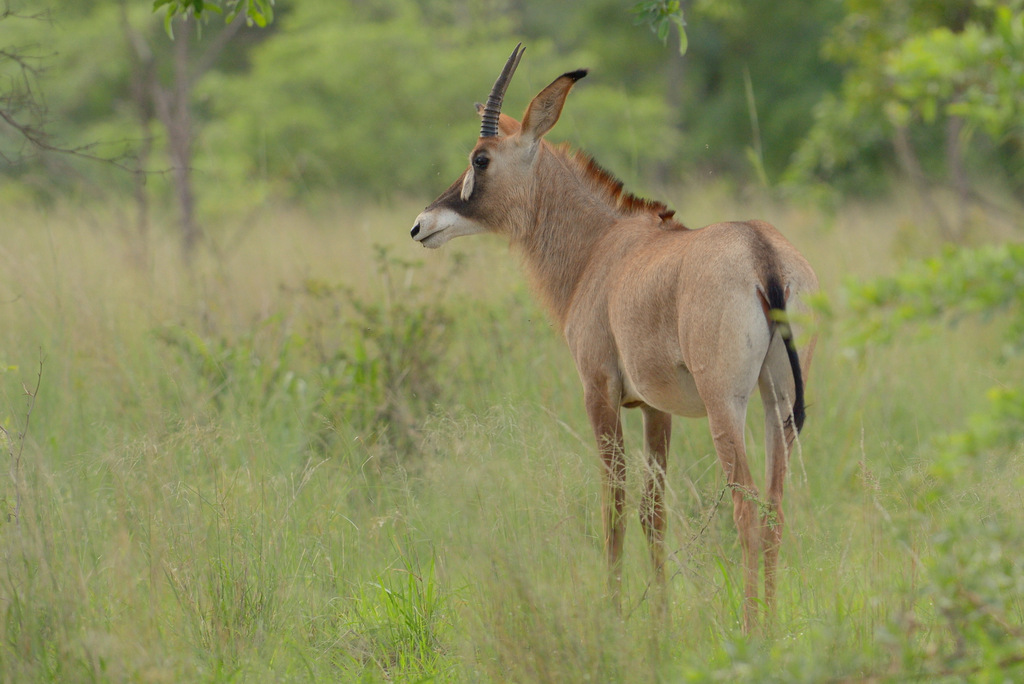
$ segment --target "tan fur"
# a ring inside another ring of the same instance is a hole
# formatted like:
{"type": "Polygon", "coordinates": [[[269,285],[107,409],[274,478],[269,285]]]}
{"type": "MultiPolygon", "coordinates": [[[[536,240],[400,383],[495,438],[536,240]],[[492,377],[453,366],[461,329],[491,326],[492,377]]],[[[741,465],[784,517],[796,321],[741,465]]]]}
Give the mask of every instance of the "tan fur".
{"type": "MultiPolygon", "coordinates": [[[[781,505],[790,449],[796,435],[792,417],[796,386],[786,346],[767,306],[771,281],[787,294],[786,310],[802,310],[801,297],[817,288],[817,278],[805,258],[769,224],[757,221],[714,224],[699,230],[687,230],[662,203],[639,199],[622,191],[622,184],[586,156],[541,140],[558,118],[568,92],[584,71],[556,78],[528,107],[522,124],[502,114],[499,124],[500,137],[481,139],[470,156],[472,166],[486,156],[485,168],[471,168],[475,181],[471,199],[460,198],[461,178],[418,217],[412,237],[434,248],[453,236],[485,231],[505,235],[522,254],[536,288],[563,333],[583,384],[586,408],[598,446],[604,473],[603,521],[613,597],[618,600],[624,527],[625,475],[620,407],[639,407],[643,410],[648,465],[640,514],[658,581],[664,579],[664,480],[672,414],[691,417],[707,416],[715,446],[730,488],[743,554],[745,595],[744,628],[750,630],[757,622],[759,562],[765,552],[765,604],[772,607],[783,518],[781,505]],[[766,412],[766,500],[762,503],[749,468],[743,442],[747,399],[759,387],[766,412]]],[[[808,369],[813,344],[801,353],[801,368],[808,369]]]]}

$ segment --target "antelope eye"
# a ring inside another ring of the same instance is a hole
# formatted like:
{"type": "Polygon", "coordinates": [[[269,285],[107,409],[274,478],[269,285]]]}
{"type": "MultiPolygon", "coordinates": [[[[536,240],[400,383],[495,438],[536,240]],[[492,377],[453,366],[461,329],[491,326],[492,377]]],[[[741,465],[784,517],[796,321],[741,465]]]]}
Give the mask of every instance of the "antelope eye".
{"type": "Polygon", "coordinates": [[[490,160],[488,156],[482,154],[475,156],[472,163],[474,167],[479,170],[484,170],[488,167],[490,160]]]}

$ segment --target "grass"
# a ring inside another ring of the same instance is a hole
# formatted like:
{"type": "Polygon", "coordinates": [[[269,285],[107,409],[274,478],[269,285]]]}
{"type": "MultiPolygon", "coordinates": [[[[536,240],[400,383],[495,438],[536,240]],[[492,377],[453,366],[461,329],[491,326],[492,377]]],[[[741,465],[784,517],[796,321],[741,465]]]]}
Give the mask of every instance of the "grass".
{"type": "MultiPolygon", "coordinates": [[[[221,259],[204,256],[192,271],[181,268],[173,239],[156,236],[149,265],[135,264],[116,215],[81,207],[11,210],[0,257],[0,423],[11,438],[3,451],[11,476],[0,483],[0,680],[14,681],[873,681],[910,678],[1000,680],[1020,673],[1024,585],[1021,561],[1021,451],[982,454],[946,475],[929,469],[935,438],[960,427],[996,380],[1011,386],[1023,378],[1021,362],[1000,360],[1002,321],[969,321],[925,335],[910,332],[883,348],[853,349],[836,326],[824,329],[810,382],[808,423],[788,483],[777,623],[770,638],[740,633],[739,549],[706,423],[678,420],[669,461],[669,609],[659,618],[642,534],[636,521],[641,461],[638,415],[626,414],[630,515],[621,617],[608,604],[601,546],[599,474],[570,356],[531,297],[507,248],[483,237],[424,254],[405,235],[418,206],[270,208],[250,226],[223,227],[221,259]]],[[[712,188],[675,202],[694,225],[725,217],[761,216],[779,225],[814,263],[841,319],[841,280],[891,272],[908,256],[933,253],[926,227],[907,237],[913,211],[897,203],[845,207],[832,216],[712,188]]],[[[762,461],[758,409],[752,408],[748,440],[756,473],[762,461]]]]}

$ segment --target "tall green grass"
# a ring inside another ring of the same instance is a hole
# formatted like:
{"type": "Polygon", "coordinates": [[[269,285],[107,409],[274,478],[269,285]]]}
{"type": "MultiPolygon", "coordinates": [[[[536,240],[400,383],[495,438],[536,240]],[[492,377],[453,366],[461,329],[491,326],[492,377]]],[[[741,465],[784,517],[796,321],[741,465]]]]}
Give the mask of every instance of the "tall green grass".
{"type": "MultiPolygon", "coordinates": [[[[792,461],[776,623],[769,634],[741,634],[739,551],[719,467],[704,422],[677,420],[669,462],[669,587],[664,597],[654,587],[637,516],[642,462],[638,415],[626,416],[630,519],[621,615],[608,602],[601,544],[599,474],[572,360],[529,292],[507,247],[485,237],[457,242],[441,252],[424,253],[405,236],[416,207],[271,208],[251,225],[223,227],[200,262],[186,270],[170,235],[153,241],[151,259],[138,263],[115,214],[74,207],[9,212],[0,257],[0,422],[9,436],[1,453],[10,475],[0,485],[0,671],[3,681],[850,681],[919,678],[1001,680],[1019,674],[1023,639],[1021,450],[982,454],[952,471],[931,469],[936,437],[959,428],[969,412],[984,406],[987,387],[1021,382],[1022,364],[1000,359],[1002,324],[998,318],[901,335],[889,346],[857,347],[843,334],[843,278],[888,274],[904,259],[933,251],[926,229],[909,233],[913,212],[897,203],[846,207],[833,215],[734,195],[714,185],[680,212],[695,225],[718,218],[761,216],[779,225],[817,266],[837,321],[823,329],[810,379],[808,424],[792,461]]],[[[748,443],[756,471],[763,466],[760,410],[752,406],[748,443]]]]}

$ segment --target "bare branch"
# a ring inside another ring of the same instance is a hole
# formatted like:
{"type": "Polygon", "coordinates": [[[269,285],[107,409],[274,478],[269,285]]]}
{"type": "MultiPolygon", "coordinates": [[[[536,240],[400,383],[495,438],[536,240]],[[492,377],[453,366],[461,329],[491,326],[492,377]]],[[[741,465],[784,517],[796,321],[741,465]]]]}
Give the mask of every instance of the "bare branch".
{"type": "MultiPolygon", "coordinates": [[[[101,156],[88,151],[97,147],[100,143],[92,143],[75,147],[66,147],[50,142],[50,137],[41,125],[26,124],[15,119],[8,110],[0,108],[0,120],[16,132],[35,149],[41,152],[51,152],[109,164],[123,170],[135,173],[139,170],[124,161],[133,158],[128,151],[116,156],[101,156]]],[[[12,159],[0,151],[0,158],[11,164],[19,163],[27,157],[23,156],[18,159],[12,159]]],[[[125,139],[117,143],[126,145],[132,141],[125,139]]]]}
{"type": "MultiPolygon", "coordinates": [[[[43,69],[42,64],[54,53],[41,53],[32,47],[14,48],[8,46],[0,50],[0,62],[6,60],[18,66],[18,76],[12,76],[0,93],[0,131],[7,127],[30,148],[38,153],[56,153],[109,164],[121,169],[134,172],[139,170],[125,162],[133,157],[128,149],[131,141],[126,140],[103,143],[107,145],[125,145],[125,151],[117,155],[100,155],[92,152],[100,143],[94,143],[77,146],[68,146],[55,142],[47,130],[47,105],[42,93],[36,85],[36,81],[43,69]]],[[[18,13],[5,6],[0,12],[0,21],[15,19],[50,22],[50,9],[29,14],[18,13]]],[[[22,147],[14,157],[0,149],[0,159],[13,165],[33,156],[22,147]]]]}

